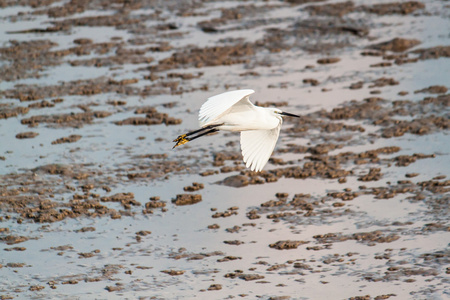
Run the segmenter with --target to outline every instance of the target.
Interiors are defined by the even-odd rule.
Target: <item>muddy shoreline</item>
[[[122,1],[107,3],[100,1],[0,1],[0,19],[5,26],[0,30],[0,237],[2,247],[0,299],[70,298],[217,299],[245,298],[278,299],[446,299],[449,276],[449,170],[450,80],[450,39],[445,29],[450,19],[445,1],[318,1],[309,0],[267,1]],[[173,137],[197,127],[197,112],[204,100],[212,95],[237,88],[254,88],[252,99],[257,105],[278,107],[303,116],[297,120],[286,119],[276,149],[263,172],[250,172],[242,162],[238,135],[222,132],[171,150]]]

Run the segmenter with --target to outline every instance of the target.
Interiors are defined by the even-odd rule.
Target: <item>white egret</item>
[[[261,171],[269,159],[273,151],[278,138],[282,122],[282,116],[301,117],[297,115],[284,112],[276,108],[268,108],[257,106],[250,102],[249,97],[255,91],[250,89],[245,89],[226,92],[209,98],[202,106],[199,112],[199,121],[201,129],[178,136],[173,142],[177,142],[173,148],[177,147],[202,136],[221,130],[228,131],[241,132],[240,142],[242,151],[243,159],[247,167],[254,171]]]

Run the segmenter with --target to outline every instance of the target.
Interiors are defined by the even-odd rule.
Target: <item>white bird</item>
[[[258,172],[262,170],[271,156],[278,138],[282,122],[282,116],[301,117],[297,115],[284,112],[276,108],[268,108],[257,106],[250,102],[249,97],[255,91],[250,89],[245,89],[226,92],[209,98],[202,106],[199,112],[199,122],[201,129],[178,136],[173,142],[176,142],[174,148],[200,137],[220,130],[237,132],[241,132],[240,143],[244,162],[246,163],[246,167]]]

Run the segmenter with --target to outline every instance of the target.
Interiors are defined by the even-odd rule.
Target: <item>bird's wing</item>
[[[279,134],[282,121],[278,126],[270,130],[257,130],[241,131],[241,147],[242,151],[243,159],[246,164],[246,167],[258,172],[262,170],[266,164],[270,157],[275,147]]]
[[[199,114],[199,122],[201,127],[205,126],[208,123],[218,118],[230,109],[234,105],[241,101],[245,102],[245,104],[253,106],[253,105],[249,100],[248,96],[254,93],[254,90],[248,89],[243,90],[239,90],[227,92],[211,97],[204,103],[200,109]]]

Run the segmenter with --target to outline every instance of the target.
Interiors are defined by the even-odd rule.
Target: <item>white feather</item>
[[[264,167],[269,159],[275,147],[279,134],[281,127],[281,121],[278,126],[270,130],[256,130],[242,131],[240,140],[243,158],[244,162],[246,163],[246,167],[250,168],[253,172],[254,171],[260,172]]]
[[[201,107],[199,113],[199,122],[201,127],[209,125],[209,123],[213,122],[223,115],[231,108],[240,101],[248,105],[254,106],[249,100],[248,96],[254,93],[254,90],[248,89],[243,90],[239,90],[226,92],[209,98]]]

